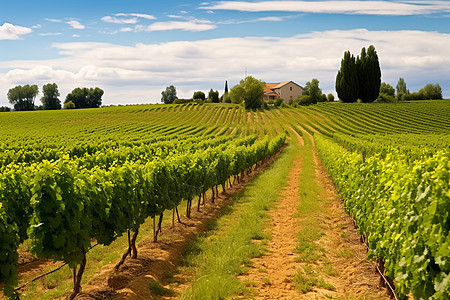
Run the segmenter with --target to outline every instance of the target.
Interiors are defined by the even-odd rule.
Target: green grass
[[[302,170],[299,186],[300,205],[298,207],[299,222],[301,230],[297,233],[298,243],[294,251],[299,254],[295,261],[302,263],[302,266],[294,277],[294,284],[303,294],[312,291],[314,287],[320,287],[331,290],[335,290],[335,287],[325,282],[323,278],[319,277],[318,272],[329,275],[338,273],[330,266],[326,266],[329,261],[325,256],[325,251],[317,242],[324,234],[324,226],[317,217],[326,214],[324,207],[324,201],[322,197],[323,190],[316,178],[316,166],[314,162],[312,143],[307,135],[304,139],[305,145],[299,149],[303,159]],[[321,268],[323,263],[325,267]],[[316,267],[320,264],[320,268]]]
[[[186,262],[194,271],[195,275],[191,286],[181,295],[181,299],[224,299],[236,294],[249,292],[244,283],[238,280],[236,276],[245,272],[247,267],[251,263],[250,258],[262,255],[264,248],[264,243],[253,243],[252,241],[267,237],[263,231],[267,221],[267,211],[279,197],[279,193],[286,183],[290,168],[297,154],[295,147],[288,146],[276,161],[249,184],[244,191],[234,197],[231,210],[217,221],[217,228],[205,237],[199,237],[195,245],[190,245]]]

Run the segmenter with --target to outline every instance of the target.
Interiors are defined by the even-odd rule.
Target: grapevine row
[[[414,161],[395,151],[388,152],[383,159],[375,154],[362,163],[361,154],[349,152],[330,140],[316,134],[315,139],[319,155],[342,196],[347,210],[353,217],[358,225],[360,233],[367,236],[370,256],[384,259],[387,276],[395,280],[396,289],[402,297],[411,292],[415,299],[450,299],[450,241],[449,237],[450,209],[450,158],[448,152],[438,151],[432,156],[425,156]]]
[[[129,230],[134,231],[134,242],[140,226],[148,217],[162,216],[165,210],[174,209],[184,200],[191,202],[193,198],[220,184],[224,186],[230,176],[238,176],[254,165],[272,155],[284,144],[285,135],[281,135],[269,141],[268,137],[253,143],[235,143],[193,152],[181,152],[162,158],[146,161],[126,161],[120,165],[113,164],[108,168],[93,167],[87,168],[66,156],[52,162],[46,161],[28,166],[12,166],[4,171],[0,180],[1,203],[0,212],[0,232],[9,234],[2,234],[0,242],[0,282],[5,282],[5,295],[13,296],[13,287],[17,282],[16,266],[18,244],[29,236],[31,240],[31,252],[39,257],[46,257],[66,262],[77,273],[72,298],[79,292],[81,279],[86,263],[85,255],[93,240],[104,245],[108,245]],[[138,254],[133,250],[133,257]]]

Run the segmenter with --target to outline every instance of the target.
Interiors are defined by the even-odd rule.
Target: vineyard
[[[24,281],[18,273],[19,249],[25,243],[34,256],[67,263],[73,274],[73,291],[66,295],[73,299],[80,293],[83,274],[88,267],[86,256],[93,246],[100,245],[106,249],[123,235],[127,240],[128,248],[117,262],[116,271],[128,256],[138,258],[137,238],[143,224],[153,222],[154,233],[149,238],[157,242],[164,216],[180,216],[179,208],[183,208],[183,216],[188,218],[206,202],[211,202],[235,183],[239,182],[276,154],[295,143],[293,136],[313,135],[318,155],[343,199],[345,209],[354,219],[360,233],[367,244],[369,257],[378,259],[400,298],[410,295],[417,299],[448,299],[450,295],[450,187],[450,100],[409,102],[392,104],[356,104],[324,103],[308,107],[247,111],[242,106],[221,104],[144,105],[109,107],[96,109],[5,113],[0,115],[0,169],[0,282],[6,296],[14,297],[16,287]]]

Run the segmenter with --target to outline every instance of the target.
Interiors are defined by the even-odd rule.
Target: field
[[[380,104],[356,104],[324,103],[307,107],[247,111],[240,106],[229,104],[137,105],[96,109],[0,113],[0,168],[0,279],[7,295],[13,295],[13,288],[66,263],[60,270],[33,282],[19,291],[22,299],[48,299],[70,297],[80,299],[167,299],[276,298],[388,299],[388,288],[378,288],[380,276],[373,271],[376,264],[401,299],[407,295],[420,299],[448,299],[450,295],[450,243],[449,236],[450,188],[450,100]]]

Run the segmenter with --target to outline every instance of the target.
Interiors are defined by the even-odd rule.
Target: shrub
[[[302,95],[304,96],[300,96],[297,100],[298,100],[298,104],[301,105],[306,106],[312,104],[312,100],[310,96],[306,95]]]
[[[69,101],[65,103],[64,104],[64,109],[75,109],[75,106],[74,102],[70,101]]]
[[[284,102],[285,101],[281,98],[278,98],[274,103],[275,107],[277,107],[281,106]]]
[[[223,95],[222,100],[223,103],[231,103],[231,98],[229,94],[230,93],[227,93]]]
[[[423,91],[421,89],[419,92],[415,92],[405,95],[405,100],[422,100],[426,99],[426,97]]]
[[[406,95],[408,95],[402,92],[398,92],[396,96],[397,101],[403,101],[406,99]]]
[[[5,106],[1,106],[3,107],[0,107],[0,112],[6,112],[11,111],[11,108]]]
[[[397,99],[395,97],[388,94],[382,93],[380,93],[379,96],[374,102],[381,103],[390,103],[397,102]]]
[[[173,104],[180,104],[189,103],[193,102],[193,99],[175,99],[173,102]]]
[[[328,93],[327,100],[329,102],[334,102],[335,98],[333,94],[331,92],[329,95]]]

